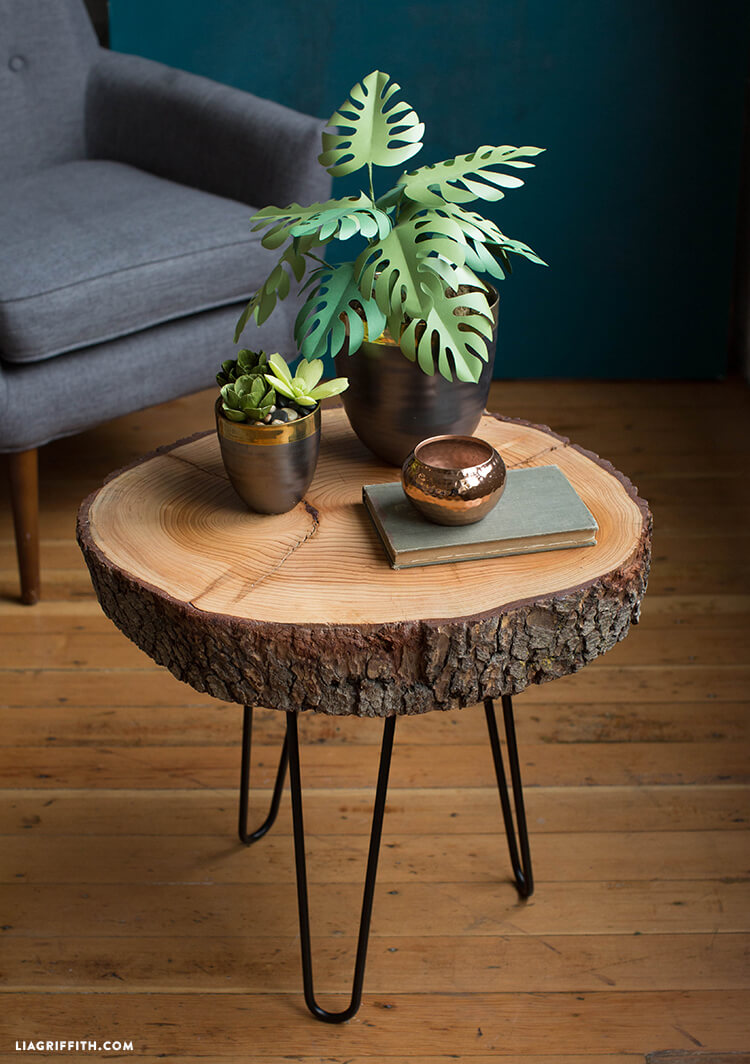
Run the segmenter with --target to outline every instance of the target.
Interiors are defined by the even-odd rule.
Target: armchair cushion
[[[11,363],[33,362],[139,331],[155,324],[241,301],[260,285],[274,265],[276,256],[260,246],[260,234],[250,232],[250,210],[243,204],[171,182],[118,162],[82,160],[40,170],[34,174],[0,184],[0,199],[14,207],[0,214],[0,244],[3,248],[3,268],[0,272],[0,359]]]
[[[215,374],[220,362],[237,354],[232,342],[233,329],[242,308],[240,303],[185,317],[99,345],[59,355],[45,363],[43,378],[39,371],[40,363],[6,364],[0,361],[0,452],[13,452],[41,446],[49,441],[132,411],[213,385],[215,390],[207,399],[204,416],[195,429],[212,427],[216,387]],[[282,352],[288,360],[296,354],[291,337],[295,309],[288,297],[269,321],[246,338],[247,345]]]

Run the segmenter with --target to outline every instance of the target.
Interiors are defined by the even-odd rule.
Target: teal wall
[[[750,42],[750,4],[742,0],[474,0],[470,3],[442,0],[277,0],[110,0],[111,47],[140,54],[200,73],[327,118],[357,80],[376,67],[393,75],[427,127],[420,164],[468,152],[482,144],[537,144],[549,150],[525,176],[528,184],[486,210],[508,234],[530,243],[550,264],[548,271],[520,260],[514,276],[502,284],[498,372],[510,377],[718,377],[725,371],[745,83]]]

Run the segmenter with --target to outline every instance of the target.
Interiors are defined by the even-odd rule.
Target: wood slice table
[[[267,517],[249,512],[234,493],[225,474],[214,431],[160,449],[114,475],[81,505],[77,535],[103,610],[127,636],[156,661],[199,691],[244,705],[239,834],[245,844],[262,838],[275,819],[289,761],[305,998],[315,1018],[338,1023],[355,1015],[360,1003],[395,721],[399,715],[462,708],[483,700],[512,866],[519,894],[529,897],[533,884],[511,698],[526,687],[572,673],[622,640],[638,617],[649,569],[651,530],[650,510],[630,482],[607,462],[541,426],[486,414],[475,434],[495,445],[510,468],[556,464],[573,484],[599,523],[597,546],[393,571],[361,501],[362,484],[398,480],[398,471],[380,463],[357,441],[341,408],[324,411],[321,454],[315,478],[304,501],[288,514]],[[330,1013],[316,1003],[313,989],[297,717],[300,710],[385,718],[351,1003],[343,1012]],[[256,831],[247,830],[252,707],[257,704],[286,711],[287,728],[269,815]],[[495,698],[501,698],[515,811],[514,824],[494,709]]]

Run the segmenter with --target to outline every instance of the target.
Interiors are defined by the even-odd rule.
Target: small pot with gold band
[[[215,408],[217,431],[223,462],[232,487],[249,508],[259,513],[276,514],[287,512],[299,503],[312,482],[319,454],[321,429],[320,404],[307,415],[285,424],[276,425],[229,421],[222,413],[222,399],[218,398]]]

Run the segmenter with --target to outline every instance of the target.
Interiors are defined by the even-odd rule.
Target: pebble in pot
[[[291,408],[282,408],[278,409],[275,409],[272,413],[270,424],[274,425],[285,424],[297,420],[300,416],[297,411]]]

